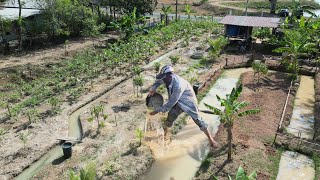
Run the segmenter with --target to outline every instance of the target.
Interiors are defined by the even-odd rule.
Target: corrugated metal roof
[[[260,27],[264,27],[275,28],[279,26],[280,22],[280,18],[263,17],[247,16],[236,16],[226,15],[220,22],[221,24],[234,25],[241,26]]]

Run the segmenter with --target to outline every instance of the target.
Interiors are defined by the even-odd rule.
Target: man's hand
[[[155,92],[155,90],[150,89],[148,93],[148,97],[151,96],[153,96]]]
[[[149,115],[153,115],[152,116],[156,114],[158,114],[158,112],[154,111],[153,111],[149,113],[151,114]]]

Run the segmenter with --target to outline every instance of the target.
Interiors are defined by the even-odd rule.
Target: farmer
[[[199,114],[199,111],[197,105],[197,99],[194,91],[192,87],[189,82],[175,74],[172,66],[167,65],[162,68],[160,72],[156,77],[156,81],[151,87],[149,91],[148,96],[152,96],[160,85],[164,83],[167,88],[169,98],[168,102],[164,104],[160,107],[151,112],[150,115],[154,115],[160,112],[169,112],[166,120],[164,123],[164,136],[166,140],[171,140],[171,128],[173,123],[182,112],[184,112],[191,116],[193,120],[206,135],[210,142],[213,147],[218,147],[218,144],[213,138],[209,132],[207,123],[203,121]]]

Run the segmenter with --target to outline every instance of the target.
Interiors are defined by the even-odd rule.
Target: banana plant
[[[185,7],[185,12],[188,17],[188,19],[190,19],[191,11],[192,11],[191,8],[190,4],[186,4]]]
[[[240,117],[242,117],[256,114],[260,112],[260,109],[252,109],[244,110],[242,109],[246,107],[251,104],[245,101],[239,102],[237,101],[241,94],[243,88],[241,83],[238,87],[232,89],[231,93],[227,95],[224,99],[217,95],[216,96],[221,106],[225,109],[223,110],[205,103],[205,106],[210,110],[208,111],[203,111],[206,113],[217,115],[220,117],[220,121],[227,127],[227,131],[228,135],[227,139],[228,147],[228,161],[232,160],[231,159],[232,147],[232,128],[235,121],[236,120]]]
[[[165,4],[162,4],[162,6],[161,10],[164,14],[165,18],[165,24],[168,25],[168,14],[172,11],[172,7],[171,6],[167,6],[167,7],[163,5]]]

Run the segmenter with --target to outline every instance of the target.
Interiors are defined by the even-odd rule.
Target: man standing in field
[[[188,114],[204,133],[205,133],[213,147],[218,147],[218,144],[213,138],[208,130],[208,124],[202,120],[199,114],[197,103],[197,99],[194,91],[192,87],[189,82],[175,74],[172,66],[167,65],[162,68],[160,72],[156,77],[156,81],[151,87],[149,91],[148,96],[152,96],[156,91],[159,86],[164,83],[167,88],[169,98],[168,102],[164,104],[160,107],[151,112],[150,115],[154,115],[160,112],[168,112],[169,110],[168,116],[164,124],[164,135],[166,140],[171,140],[171,128],[174,122],[183,111]]]

